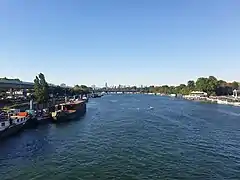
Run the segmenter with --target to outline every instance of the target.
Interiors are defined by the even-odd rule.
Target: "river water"
[[[87,114],[79,120],[58,125],[52,124],[41,126],[36,129],[27,130],[18,135],[0,143],[0,180],[12,179],[25,180],[31,179],[38,180],[69,180],[80,179],[84,180],[111,179],[127,180],[164,179],[218,179],[240,179],[240,108],[213,104],[206,104],[164,97],[145,95],[107,95],[98,99],[91,99],[87,105]]]

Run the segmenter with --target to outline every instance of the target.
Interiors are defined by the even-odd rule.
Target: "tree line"
[[[201,77],[196,80],[197,81],[191,80],[190,80],[185,84],[181,84],[177,86],[170,86],[166,85],[160,86],[154,86],[146,87],[141,90],[143,92],[155,93],[174,94],[181,94],[185,95],[189,94],[193,91],[201,91],[206,92],[209,96],[211,95],[215,96],[232,95],[234,89],[238,89],[239,87],[239,83],[235,81],[233,82],[227,82],[223,80],[219,80],[215,77],[214,76],[210,76],[208,77]]]
[[[219,96],[226,95],[232,95],[234,89],[239,89],[239,83],[235,81],[233,82],[227,82],[223,80],[220,80],[213,76],[207,77],[199,77],[196,81],[190,80],[185,84],[181,84],[177,86],[171,86],[165,85],[161,86],[157,86],[141,87],[141,88],[134,86],[130,87],[118,88],[116,89],[123,90],[129,90],[136,91],[144,93],[152,93],[175,94],[180,94],[185,95],[189,94],[193,91],[201,91],[205,92],[209,95]],[[48,84],[44,76],[41,72],[34,80],[34,90],[33,97],[37,102],[42,103],[48,102],[52,95],[54,97],[68,96],[81,95],[91,93],[93,90],[85,85],[76,85],[72,88],[64,88],[60,86],[53,87]]]
[[[239,83],[235,81],[233,82],[227,82],[223,80],[217,79],[217,78],[213,76],[208,76],[210,77],[199,77],[196,81],[192,80],[190,80],[185,84],[181,84],[177,86],[171,86],[167,85],[159,86],[138,87],[134,86],[129,87],[115,86],[116,87],[105,89],[107,88],[102,88],[101,91],[107,91],[105,90],[116,91],[134,91],[144,93],[152,93],[173,94],[180,94],[185,95],[189,94],[193,91],[201,91],[206,92],[209,96],[213,95],[214,96],[221,96],[232,95],[234,89],[238,89],[239,87]]]

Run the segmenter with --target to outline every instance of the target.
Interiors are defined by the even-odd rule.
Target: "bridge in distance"
[[[135,93],[139,92],[139,90],[129,89],[123,88],[105,89],[104,88],[102,89],[95,90],[95,92],[99,92],[112,93]]]

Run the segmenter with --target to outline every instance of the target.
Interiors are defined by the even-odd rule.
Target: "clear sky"
[[[1,0],[0,8],[0,77],[17,77],[25,81],[33,81],[34,77],[40,72],[44,73],[48,82],[56,84],[65,83],[69,85],[80,84],[103,86],[106,82],[110,85],[117,84],[134,85],[155,85],[184,83],[190,79],[195,79],[200,76],[207,76],[211,75],[230,81],[235,80],[240,81],[240,0],[234,0],[20,0]]]

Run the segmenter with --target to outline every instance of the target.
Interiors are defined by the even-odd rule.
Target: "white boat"
[[[28,119],[28,117],[21,116],[17,116],[15,115],[11,116],[11,115],[5,112],[1,112],[0,117],[0,139],[3,139],[8,137],[17,133],[21,130],[22,130],[26,123]]]

